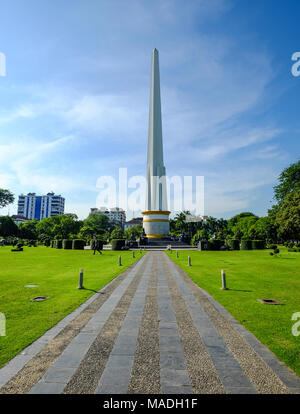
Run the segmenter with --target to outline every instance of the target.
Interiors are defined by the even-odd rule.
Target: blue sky
[[[241,211],[252,211],[262,217],[272,204],[273,188],[281,171],[299,158],[300,119],[299,115],[300,77],[292,77],[292,53],[300,50],[300,4],[298,0],[187,0],[63,0],[11,0],[1,3],[0,50],[7,58],[7,77],[0,77],[0,188],[9,188],[16,195],[29,192],[44,193],[52,190],[66,197],[66,212],[74,212],[83,219],[95,205],[98,192],[96,185],[97,177],[105,175],[117,176],[119,167],[127,167],[129,176],[145,174],[148,122],[151,53],[155,46],[160,52],[160,60],[164,155],[168,175],[205,176],[205,215],[228,218]],[[10,214],[17,212],[15,203],[10,209]],[[0,214],[7,214],[7,207]]]

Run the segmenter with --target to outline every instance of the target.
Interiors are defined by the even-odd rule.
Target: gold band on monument
[[[170,215],[171,212],[169,211],[162,211],[156,210],[158,211],[144,211],[143,210],[142,215]]]

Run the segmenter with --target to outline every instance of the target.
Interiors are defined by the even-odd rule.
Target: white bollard
[[[221,290],[228,290],[228,289],[226,285],[226,279],[225,270],[222,269],[221,272],[222,286]]]
[[[78,289],[84,289],[83,284],[83,269],[80,269],[79,278],[79,284]]]

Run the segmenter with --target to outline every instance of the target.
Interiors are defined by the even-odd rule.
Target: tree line
[[[183,211],[170,220],[170,235],[176,238],[183,234],[192,244],[197,240],[221,239],[254,240],[264,240],[270,243],[277,243],[289,241],[300,242],[300,237],[300,160],[282,171],[278,179],[278,183],[274,188],[274,196],[275,204],[268,211],[268,216],[260,217],[251,212],[243,212],[234,216],[228,220],[209,217],[204,221],[196,222],[188,222],[187,218],[189,211]],[[117,238],[138,238],[142,232],[142,225],[134,226],[124,231],[117,225],[110,223],[108,217],[102,214],[90,214],[85,220],[79,220],[75,214],[70,213],[42,219],[41,221],[33,220],[27,220],[17,226],[9,216],[0,216],[0,237],[16,237],[29,240],[37,240],[45,244],[55,239],[82,239],[89,242],[95,234],[104,242]],[[0,207],[4,207],[14,202],[14,195],[8,190],[0,189]]]

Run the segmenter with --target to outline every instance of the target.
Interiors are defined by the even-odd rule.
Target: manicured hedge
[[[203,240],[199,241],[198,245],[197,245],[200,250],[200,242],[201,244],[201,250],[205,251],[209,250],[209,242],[206,240]]]
[[[62,248],[62,240],[55,240],[55,248],[60,249]]]
[[[251,250],[252,248],[252,241],[250,240],[241,240],[240,245],[240,250]]]
[[[224,240],[215,239],[211,239],[210,241],[209,239],[209,250],[218,251],[219,251],[221,247],[225,244]]]
[[[231,250],[239,250],[240,248],[240,241],[236,239],[228,239],[226,242],[226,243]]]
[[[77,250],[83,250],[85,245],[85,240],[79,239],[74,239],[72,242],[72,249]]]
[[[265,241],[263,240],[252,240],[252,249],[264,249],[265,247]]]
[[[122,247],[125,246],[125,239],[112,239],[111,242],[112,250],[121,250]]]
[[[62,242],[62,248],[65,249],[72,249],[72,240],[64,239]]]

